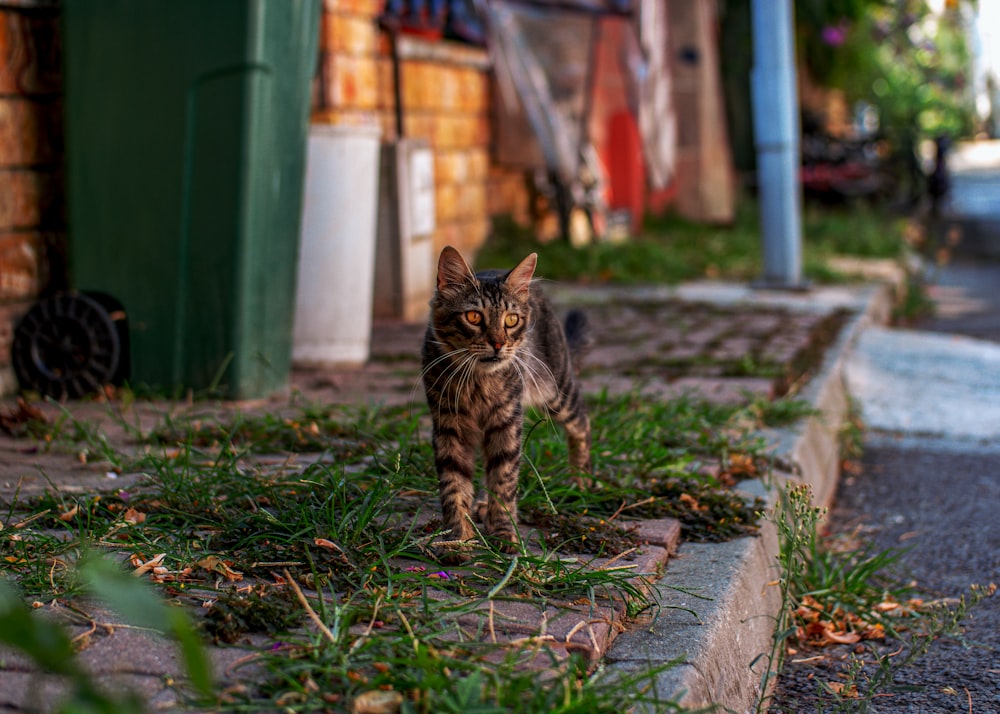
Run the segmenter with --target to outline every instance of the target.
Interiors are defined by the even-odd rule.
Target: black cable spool
[[[125,312],[112,299],[100,296],[66,291],[40,300],[23,317],[15,330],[12,351],[13,367],[22,389],[30,389],[59,400],[78,398],[102,389],[105,385],[119,381],[124,366],[123,360]]]

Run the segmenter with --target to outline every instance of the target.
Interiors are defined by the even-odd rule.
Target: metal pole
[[[752,100],[760,206],[764,273],[759,283],[761,288],[802,289],[801,188],[799,178],[800,152],[800,128],[795,67],[792,0],[752,0],[752,26],[754,66],[751,77]]]

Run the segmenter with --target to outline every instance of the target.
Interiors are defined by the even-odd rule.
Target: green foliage
[[[545,266],[543,279],[586,283],[669,284],[703,278],[750,280],[759,277],[761,270],[760,218],[756,202],[746,199],[739,202],[733,225],[723,226],[694,223],[672,214],[647,218],[641,235],[619,244],[594,243],[578,249],[563,241],[538,244],[530,233],[504,217],[495,221],[493,234],[477,255],[477,264],[483,266],[513,266],[529,252],[539,252],[539,264]],[[856,205],[849,210],[808,206],[803,214],[804,267],[807,277],[818,282],[838,282],[844,279],[827,269],[824,261],[832,255],[854,255],[864,257],[895,258],[901,256],[904,246],[902,221],[882,211],[865,205]]]
[[[610,673],[600,669],[589,674],[587,663],[577,655],[562,654],[550,639],[532,638],[519,643],[482,643],[463,637],[460,631],[429,618],[417,619],[419,613],[388,601],[377,616],[394,630],[391,636],[371,636],[372,613],[364,603],[325,595],[312,601],[318,617],[328,624],[325,634],[310,636],[296,635],[285,642],[286,651],[265,652],[262,661],[272,675],[258,692],[242,692],[234,705],[244,711],[277,705],[284,711],[315,711],[331,708],[362,711],[362,702],[375,698],[392,701],[406,712],[523,712],[527,714],[586,712],[619,714],[643,705],[667,712],[684,710],[656,693],[656,678],[676,662],[631,674]],[[525,666],[530,662],[544,665],[544,685],[540,685],[538,669]]]
[[[972,134],[974,113],[970,97],[966,89],[971,69],[971,58],[961,10],[953,7],[938,15],[934,14],[923,0],[841,0],[834,2],[799,0],[797,4],[798,46],[811,75],[823,85],[844,90],[849,102],[866,101],[878,109],[882,134],[890,143],[896,164],[896,171],[904,189],[914,192],[920,189],[915,154],[921,139],[944,135],[954,139]]]
[[[856,41],[858,24],[863,25],[871,14],[892,4],[892,0],[795,0],[796,43],[800,56],[814,79],[827,86],[839,86],[861,68],[867,68],[866,46]]]
[[[74,645],[62,626],[30,609],[16,590],[4,580],[0,580],[0,642],[28,657],[41,671],[60,676],[68,686],[68,692],[54,711],[62,713],[129,714],[146,711],[141,699],[136,693],[113,694],[102,690],[76,660]],[[214,689],[212,674],[203,646],[186,613],[178,608],[169,607],[142,582],[123,573],[120,568],[103,559],[90,557],[80,565],[80,574],[89,592],[118,612],[132,625],[152,629],[171,636],[178,644],[182,662],[191,684],[202,697],[211,697]]]
[[[213,687],[199,640],[180,610],[152,597],[140,579],[123,575],[118,566],[88,556],[89,543],[114,548],[148,564],[157,553],[155,581],[179,604],[206,606],[201,628],[215,640],[229,643],[253,632],[276,641],[260,658],[271,673],[222,704],[237,709],[302,711],[349,706],[368,691],[397,691],[407,711],[620,712],[645,705],[661,711],[681,711],[655,691],[659,667],[633,675],[596,671],[563,643],[542,636],[515,643],[490,641],[492,605],[506,600],[543,607],[564,601],[598,608],[617,601],[632,615],[658,607],[651,573],[637,573],[629,559],[637,543],[621,523],[628,516],[679,518],[687,538],[715,540],[753,533],[760,504],[731,491],[726,484],[767,474],[771,463],[757,429],[812,415],[800,401],[747,398],[743,404],[718,405],[687,398],[663,403],[634,394],[618,397],[601,396],[590,405],[595,441],[602,444],[593,486],[580,489],[565,466],[565,439],[560,429],[540,418],[527,435],[521,506],[539,536],[511,558],[482,540],[458,571],[441,570],[428,552],[440,535],[431,445],[424,440],[426,409],[356,410],[297,403],[270,414],[204,414],[167,418],[150,432],[126,429],[134,443],[118,452],[93,425],[64,415],[39,437],[54,448],[88,452],[144,478],[126,489],[99,494],[65,494],[54,488],[42,497],[13,501],[0,532],[0,553],[8,573],[30,597],[96,594],[134,624],[169,634],[177,643],[193,689],[207,696]],[[24,620],[25,606],[17,596],[2,606],[23,624],[3,632],[45,666],[75,682],[74,698],[91,697],[91,682],[77,672],[66,639],[35,616]],[[124,697],[97,711],[131,711]],[[250,588],[236,588],[235,580],[261,578]],[[548,662],[544,674],[524,663]]]
[[[765,712],[772,681],[780,672],[784,661],[787,640],[797,632],[792,613],[796,606],[796,583],[800,582],[807,568],[807,564],[804,554],[817,537],[817,526],[825,515],[825,510],[811,506],[811,487],[804,485],[782,490],[770,519],[775,524],[778,534],[779,550],[777,558],[778,576],[776,584],[779,589],[781,604],[777,617],[770,651],[759,656],[754,665],[763,661],[760,690],[762,695],[757,704],[757,713]]]

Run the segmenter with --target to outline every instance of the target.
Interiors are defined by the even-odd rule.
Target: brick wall
[[[64,281],[60,247],[64,240],[64,218],[62,176],[62,125],[60,52],[57,9],[41,4],[37,7],[0,7],[0,395],[14,391],[15,384],[10,365],[10,349],[14,325],[51,280]]]
[[[450,243],[472,257],[490,233],[490,213],[511,212],[518,201],[525,201],[512,187],[521,180],[490,168],[490,82],[488,54],[483,50],[454,42],[424,39],[402,34],[396,47],[400,58],[400,89],[403,135],[427,140],[435,154],[436,250]],[[319,80],[315,92],[315,108],[312,119],[316,123],[379,125],[386,141],[397,138],[394,73],[390,37],[378,27],[377,20],[383,5],[382,0],[326,0],[324,8]],[[506,187],[503,193],[490,189],[499,186]]]

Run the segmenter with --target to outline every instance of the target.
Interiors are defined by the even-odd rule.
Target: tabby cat
[[[474,506],[485,533],[508,553],[516,549],[517,496],[524,404],[538,407],[566,429],[570,464],[579,474],[590,472],[590,424],[575,376],[590,340],[585,314],[574,310],[567,317],[565,326],[560,324],[550,303],[532,282],[538,254],[530,254],[511,271],[491,270],[474,273],[456,249],[445,246],[438,260],[437,285],[423,347],[423,382],[433,422],[433,444],[444,526],[450,530],[450,541],[467,541],[475,536],[472,524],[476,451],[480,447],[484,458],[483,498]],[[462,554],[451,550],[443,554],[447,560],[462,560]]]

